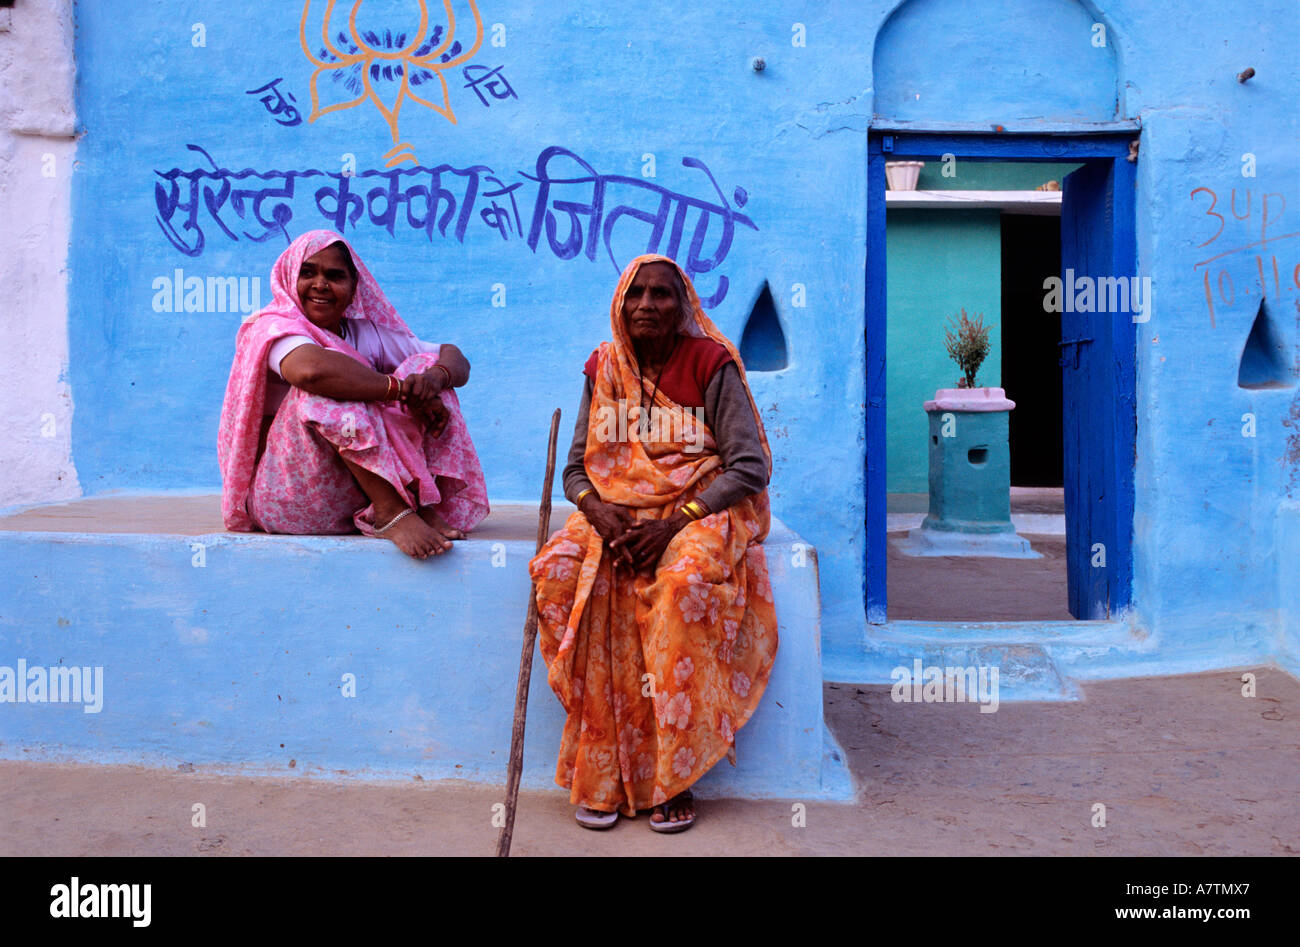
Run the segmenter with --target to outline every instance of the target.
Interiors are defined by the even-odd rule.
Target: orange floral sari
[[[539,613],[539,641],[551,686],[567,712],[555,780],[570,791],[573,804],[628,815],[664,803],[693,784],[732,748],[736,732],[750,719],[768,682],[777,646],[777,625],[762,542],[769,528],[769,501],[765,490],[686,526],[669,543],[652,576],[614,568],[600,537],[581,512],[573,514],[530,564]],[[610,441],[607,417],[640,406],[642,385],[622,314],[624,294],[641,264],[673,260],[648,254],[633,261],[622,274],[611,307],[612,343],[601,344],[592,400],[585,460],[586,472],[603,501],[631,507],[637,520],[665,518],[703,491],[721,472],[721,457],[700,413],[686,410],[656,390],[653,406],[666,414],[639,435],[633,419],[624,441]],[[704,314],[690,280],[682,273],[691,309],[685,331],[714,339],[726,347],[745,378],[738,351]],[[760,416],[750,397],[770,470],[771,460]]]

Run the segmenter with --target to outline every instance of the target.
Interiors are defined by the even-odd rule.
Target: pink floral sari
[[[218,455],[223,482],[222,514],[228,530],[324,534],[374,530],[373,509],[343,459],[385,478],[409,506],[432,507],[452,526],[466,531],[482,521],[489,509],[481,468],[453,389],[441,393],[451,418],[437,438],[400,405],[377,402],[339,401],[294,388],[277,411],[261,454],[259,447],[268,383],[267,357],[273,343],[289,335],[305,335],[321,346],[371,364],[345,340],[313,324],[302,311],[295,286],[303,261],[336,241],[347,246],[358,272],[358,286],[346,318],[365,318],[379,326],[413,336],[352,247],[335,232],[322,230],[302,234],[281,255],[271,271],[272,303],[241,324],[219,428]],[[394,373],[400,378],[427,370],[438,361],[437,353],[420,353],[407,358]]]

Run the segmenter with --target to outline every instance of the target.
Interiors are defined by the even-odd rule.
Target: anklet
[[[381,535],[391,528],[402,519],[414,513],[414,509],[408,508],[398,514],[384,526],[375,529],[376,535]]]

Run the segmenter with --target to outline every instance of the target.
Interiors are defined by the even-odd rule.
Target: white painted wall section
[[[63,0],[25,0],[15,8],[0,10],[0,221],[0,320],[5,340],[0,347],[0,412],[6,435],[0,439],[0,507],[80,496],[81,491],[71,455],[72,400],[68,380],[68,272],[71,178],[75,166],[76,132],[72,4]]]

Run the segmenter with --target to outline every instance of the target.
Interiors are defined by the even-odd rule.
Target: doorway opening
[[[1046,291],[1050,277],[1114,281],[1134,274],[1132,133],[1081,136],[941,134],[879,131],[870,135],[866,339],[866,607],[868,620],[1033,621],[1106,619],[1129,602],[1131,583],[1132,473],[1135,427],[1132,311],[1099,305],[1100,311],[1055,311]],[[948,359],[934,317],[956,317],[960,308],[986,312],[991,351],[975,385],[1003,390],[1015,404],[991,446],[963,444],[960,460],[985,473],[1002,454],[1003,500],[1018,533],[1031,534],[1052,524],[1025,560],[983,554],[981,541],[955,556],[944,544],[954,533],[924,532],[943,541],[915,558],[903,558],[888,532],[925,513],[936,490],[961,491],[949,483],[957,454],[937,462],[944,474],[932,482],[938,437],[921,403],[941,388],[957,388],[960,369]],[[933,177],[923,172],[911,195],[885,191],[885,162],[926,161]],[[934,187],[955,162],[965,187]],[[951,523],[931,510],[925,525],[950,528]]]
[[[1017,408],[1008,415],[1011,487],[1042,491],[1063,491],[1062,398],[1062,376],[1059,362],[1060,314],[1044,310],[1044,283],[1051,277],[1061,275],[1060,207],[1053,216],[1004,213],[1001,219],[1001,264],[1002,386]]]

